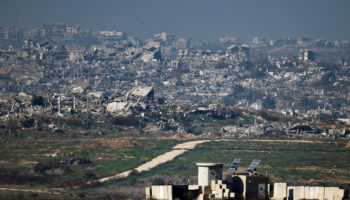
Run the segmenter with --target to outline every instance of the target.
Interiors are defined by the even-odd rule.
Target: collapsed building
[[[309,186],[290,186],[286,183],[282,182],[276,183],[270,183],[268,177],[261,174],[256,171],[256,170],[261,160],[253,160],[246,172],[236,172],[240,159],[235,159],[229,168],[228,172],[233,174],[228,175],[224,181],[223,178],[223,164],[217,163],[197,163],[198,169],[198,184],[194,185],[153,185],[150,187],[146,187],[146,200],[158,200],[189,199],[204,200],[221,199],[230,200],[228,199],[247,200],[263,200],[267,199],[278,200],[291,200],[308,199],[331,200],[340,200],[344,198],[345,193],[344,189],[337,187]]]

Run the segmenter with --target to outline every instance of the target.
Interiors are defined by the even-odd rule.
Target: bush
[[[81,120],[77,118],[67,118],[66,120],[65,118],[65,123],[70,126],[73,126],[78,127],[83,126],[83,124],[82,120]]]
[[[14,119],[10,119],[8,123],[7,124],[7,128],[10,133],[15,133],[17,128],[18,128],[18,121]]]
[[[139,175],[139,172],[135,169],[133,169],[129,174],[129,176],[135,175]]]
[[[31,102],[32,105],[35,106],[43,106],[45,105],[45,101],[44,97],[40,96],[33,95]]]
[[[259,111],[260,116],[266,120],[271,121],[279,121],[280,118],[277,116],[275,116],[265,111],[261,111],[260,113]]]
[[[202,133],[202,132],[201,128],[196,126],[193,126],[187,129],[189,130],[186,130],[190,133],[193,133],[195,135],[201,135]]]
[[[152,185],[164,185],[165,182],[164,179],[160,178],[154,178],[152,181]]]
[[[23,127],[26,128],[30,128],[34,126],[34,124],[35,120],[31,118],[29,119],[24,119],[20,122]]]
[[[158,104],[164,104],[166,100],[165,98],[161,97],[159,98],[158,99]]]
[[[321,113],[319,116],[319,120],[324,123],[331,123],[329,124],[334,123],[334,120],[331,115],[325,114],[326,113]]]
[[[85,178],[90,179],[96,179],[96,175],[92,172],[87,172],[84,174]]]
[[[77,195],[81,198],[85,198],[85,193],[82,192]]]
[[[33,167],[35,172],[42,174],[44,174],[49,170],[60,168],[65,172],[63,173],[67,173],[71,172],[71,170],[58,160],[54,159],[55,160],[51,160],[44,162],[42,162],[37,164]]]
[[[276,102],[274,98],[270,95],[268,95],[264,100],[263,98],[262,105],[265,109],[272,109],[276,108]]]
[[[139,123],[139,119],[137,117],[130,115],[128,116],[121,116],[113,117],[112,122],[114,124],[124,126],[137,126]]]

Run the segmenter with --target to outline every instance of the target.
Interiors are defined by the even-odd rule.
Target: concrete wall
[[[283,200],[283,199],[287,198],[287,183],[274,183],[273,194],[273,199],[279,200]]]
[[[337,187],[332,187],[302,186],[288,186],[287,189],[287,199],[290,200],[310,199],[329,200],[340,200],[343,198],[344,194],[344,190]],[[274,191],[274,195],[276,193],[282,192],[284,191]],[[282,190],[284,188],[278,188]],[[275,187],[274,190],[276,189]]]
[[[151,188],[149,189],[146,188],[146,199],[163,200],[172,200],[173,198],[172,186],[170,185],[161,185],[159,186],[151,186]],[[150,197],[152,198],[149,198]]]
[[[296,188],[295,186],[294,195],[294,199],[305,199],[304,191],[305,187],[303,186],[297,186]]]
[[[189,185],[183,190],[182,188],[181,192],[185,191],[197,191],[197,200],[202,200],[210,198],[225,199],[233,198],[241,200],[264,200],[268,198],[267,193],[267,186],[268,178],[263,176],[257,176],[235,175],[230,183],[226,184],[221,180],[211,180],[209,186],[197,185]],[[277,200],[306,200],[310,199],[317,200],[342,200],[344,196],[344,190],[337,187],[304,186],[287,186],[287,183],[274,183],[273,197],[270,199]],[[174,193],[176,196],[178,186],[165,185],[146,187],[146,200],[172,200]]]
[[[304,186],[304,198],[306,199],[310,199],[310,186]]]
[[[341,200],[343,198],[344,194],[344,190],[337,187],[325,187],[324,192],[324,199],[331,200]]]
[[[211,180],[222,180],[222,167],[212,166],[208,167],[204,166],[198,166],[198,185],[207,186],[209,186]]]
[[[310,198],[313,199],[324,199],[324,187],[311,187],[310,190]]]
[[[207,167],[198,167],[198,185],[209,185],[209,178],[208,176],[209,172],[209,168]]]

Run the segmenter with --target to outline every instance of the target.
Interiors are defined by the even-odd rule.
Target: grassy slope
[[[261,161],[258,171],[263,174],[267,173],[270,178],[276,180],[306,182],[310,182],[310,180],[322,182],[327,182],[350,183],[350,162],[347,161],[350,156],[350,149],[345,149],[346,141],[317,141],[314,143],[301,143],[274,141],[235,140],[228,142],[215,142],[205,143],[198,146],[195,151],[188,152],[178,157],[174,160],[143,174],[142,176],[150,176],[156,174],[195,176],[197,173],[196,162],[215,162],[224,163],[225,170],[231,163],[234,158],[241,158],[240,170],[245,170],[253,159],[260,159]]]
[[[63,139],[47,140],[25,140],[11,139],[4,143],[0,147],[0,159],[1,165],[0,169],[5,169],[10,172],[20,174],[32,174],[31,170],[32,170],[35,163],[51,164],[54,163],[63,163],[63,166],[68,167],[72,172],[62,176],[52,184],[57,184],[79,179],[84,180],[86,175],[88,172],[92,173],[98,178],[113,175],[117,173],[132,169],[145,162],[152,159],[157,156],[171,150],[171,148],[181,141],[173,140],[145,139],[141,139],[135,140],[139,145],[136,147],[89,146],[84,145],[88,140]],[[67,156],[70,152],[74,152],[75,157],[84,157],[91,160],[93,164],[75,166],[64,163],[71,157]],[[55,157],[49,156],[52,154],[58,149],[60,150],[59,156]],[[34,185],[34,187],[39,187],[42,185]],[[50,186],[45,184],[44,184],[41,186]],[[33,174],[37,176],[41,174]]]

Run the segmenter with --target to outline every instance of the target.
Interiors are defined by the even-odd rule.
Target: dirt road
[[[211,141],[209,140],[200,140],[198,141],[191,141],[176,145],[173,149],[173,150],[163,154],[143,164],[136,168],[134,169],[140,172],[147,171],[159,165],[172,160],[177,156],[182,154],[187,151],[195,148],[196,145],[202,143]],[[130,173],[133,170],[129,170],[124,172],[123,172],[112,176],[99,179],[97,182],[102,183],[108,181],[114,180],[127,177]],[[92,183],[93,182],[88,182],[88,184]]]
[[[143,164],[136,168],[134,169],[140,172],[147,171],[159,165],[172,160],[177,156],[180,155],[189,150],[194,149],[197,144],[204,143],[204,142],[208,142],[211,140],[201,140],[197,141],[191,141],[176,145],[173,149],[172,151],[163,154],[157,157],[150,161]],[[128,171],[123,172],[112,176],[99,179],[95,182],[101,183],[113,180],[124,178],[128,176],[132,170],[128,170]],[[250,141],[261,142],[287,142],[306,143],[314,143],[317,141],[299,140],[252,140]],[[213,141],[231,141],[233,140],[225,139],[220,139],[216,140]],[[88,182],[88,184],[92,183],[93,182]]]
[[[187,151],[195,148],[196,145],[202,143],[211,141],[209,140],[200,140],[198,141],[191,141],[180,144],[177,145],[173,147],[173,150],[163,154],[143,164],[136,168],[134,169],[140,172],[147,171],[159,165],[172,160],[177,156],[182,154]],[[74,186],[76,187],[62,188],[49,188],[45,189],[45,188],[40,189],[24,188],[16,188],[0,187],[0,191],[13,191],[26,192],[43,193],[56,195],[63,194],[67,192],[67,190],[73,189],[78,187],[80,186]],[[95,181],[90,181],[86,183],[88,184],[96,183],[101,183],[109,181],[127,177],[130,173],[133,170],[129,170],[112,176],[99,179]]]

